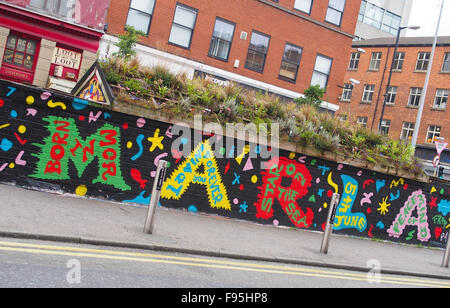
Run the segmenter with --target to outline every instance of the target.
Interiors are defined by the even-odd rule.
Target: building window
[[[358,17],[358,21],[362,22],[364,21],[365,11],[366,13],[367,2],[366,0],[362,0],[362,1]]]
[[[368,117],[358,117],[357,120],[357,124],[365,128],[366,126],[367,128]]]
[[[329,2],[325,20],[335,25],[339,26],[341,25],[342,17],[344,11],[345,5],[346,0],[329,0]]]
[[[217,17],[216,21],[211,41],[209,52],[209,56],[217,58],[223,60],[228,61],[228,58],[231,47],[231,44],[234,36],[235,24],[218,18]]]
[[[358,69],[360,58],[360,54],[359,52],[355,52],[351,54],[351,56],[350,61],[348,69],[353,70],[354,70]]]
[[[314,69],[312,77],[311,84],[313,86],[318,85],[322,88],[325,89],[328,83],[328,79],[331,71],[332,61],[332,59],[321,55],[317,55]]]
[[[381,26],[384,14],[384,9],[370,3],[368,3],[365,16],[364,19],[364,23],[376,28],[380,30]]]
[[[415,125],[414,123],[408,122],[403,122],[402,130],[400,138],[402,140],[411,140],[413,136]]]
[[[290,81],[296,81],[298,71],[301,59],[302,52],[302,48],[287,43],[284,52],[280,70],[279,75],[282,79],[286,79]]]
[[[350,101],[352,97],[353,85],[351,84],[345,84],[344,87],[343,92],[341,98],[342,101]]]
[[[11,33],[8,37],[4,52],[3,63],[9,64],[29,70],[33,70],[36,61],[36,52],[38,44],[37,41],[22,37]]]
[[[308,14],[312,13],[311,12],[312,4],[313,0],[295,0],[294,7],[294,8]]]
[[[430,53],[428,52],[420,52],[418,55],[418,57],[416,65],[416,71],[425,71],[428,69],[428,65],[430,60]]]
[[[141,31],[146,34],[149,34],[149,30],[152,18],[154,8],[155,0],[149,0],[145,1],[139,0],[132,0],[130,6],[129,10],[126,24],[133,27],[137,30]]]
[[[380,52],[373,52],[372,55],[369,67],[369,70],[379,70],[380,65],[382,57],[382,53]]]
[[[448,102],[449,90],[447,89],[437,89],[435,98],[433,108],[440,109],[444,109],[446,108],[447,100]]]
[[[390,126],[391,124],[391,120],[382,120],[380,128],[380,132],[385,135],[388,135],[389,133]]]
[[[396,71],[400,71],[402,70],[405,57],[405,52],[397,52],[394,57],[393,65],[392,69]]]
[[[422,88],[411,88],[408,102],[408,106],[411,107],[417,107],[419,106],[422,93]]]
[[[169,39],[169,43],[182,47],[186,48],[190,48],[192,38],[193,30],[194,30],[197,16],[197,10],[183,5],[177,4],[174,17]]]
[[[69,0],[32,0],[28,2],[30,6],[46,12],[52,15],[63,16],[63,17],[72,18],[75,11],[75,1]]]
[[[395,14],[388,11],[385,11],[382,27],[381,29],[385,32],[395,35],[396,35],[400,27],[401,21],[401,17]]]
[[[429,143],[434,143],[436,138],[440,137],[441,129],[441,127],[440,126],[430,125],[428,128],[426,141],[424,142]]]
[[[262,73],[264,69],[265,61],[268,50],[269,43],[270,41],[270,37],[264,34],[254,31],[253,30],[248,51],[247,56],[245,67],[252,70]]]
[[[366,103],[370,103],[372,102],[375,88],[375,85],[365,85],[363,93],[362,102]]]
[[[397,94],[397,89],[399,89],[395,86],[389,86],[386,95],[386,104],[394,105],[393,104],[395,103],[395,99]]]
[[[450,52],[446,53],[445,52],[444,58],[442,70],[444,72],[450,72]]]

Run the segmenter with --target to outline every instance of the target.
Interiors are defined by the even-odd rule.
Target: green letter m
[[[98,129],[96,133],[87,137],[85,140],[81,138],[74,119],[68,119],[52,116],[42,119],[50,124],[46,127],[51,134],[43,140],[44,144],[33,144],[41,148],[40,153],[32,155],[39,159],[34,173],[30,177],[47,180],[70,180],[69,169],[69,160],[73,162],[79,178],[81,179],[87,167],[92,163],[95,158],[98,158],[98,177],[92,180],[92,184],[99,183],[112,186],[123,191],[129,190],[132,188],[126,184],[121,174],[120,161],[121,154],[120,141],[120,129],[109,124],[105,124],[102,128]]]

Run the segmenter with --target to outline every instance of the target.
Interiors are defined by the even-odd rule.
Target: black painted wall
[[[235,147],[217,147],[220,136],[210,136],[189,130],[192,137],[180,136],[172,133],[174,125],[95,108],[76,98],[0,80],[0,181],[28,188],[76,194],[80,196],[95,197],[127,203],[148,204],[158,159],[169,161],[167,177],[162,190],[161,206],[197,212],[210,213],[267,224],[293,227],[322,232],[333,192],[341,193],[341,200],[336,214],[335,229],[337,233],[429,246],[445,247],[450,227],[450,187],[448,182],[423,183],[396,177],[282,150],[277,156],[267,160],[261,157],[261,148],[252,143],[241,149],[235,139]],[[187,157],[179,157],[183,148],[189,148]],[[195,145],[194,140],[202,140]],[[174,144],[180,145],[172,150]]]

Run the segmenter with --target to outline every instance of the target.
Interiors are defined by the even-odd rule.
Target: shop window
[[[3,63],[9,64],[29,70],[33,70],[36,60],[36,55],[38,44],[37,40],[34,40],[14,34],[9,34],[6,45],[3,59]]]

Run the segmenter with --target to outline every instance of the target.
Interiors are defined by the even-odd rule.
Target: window
[[[350,101],[352,97],[353,85],[351,84],[345,84],[344,87],[343,92],[341,98],[342,101]]]
[[[380,132],[385,135],[388,135],[389,133],[390,126],[391,124],[391,120],[382,120],[380,128]]]
[[[368,117],[358,117],[357,120],[357,124],[363,127],[367,127]]]
[[[402,130],[400,138],[402,140],[411,140],[413,136],[415,125],[414,123],[408,122],[403,122]]]
[[[358,17],[358,21],[362,22],[364,21],[365,11],[366,13],[367,2],[366,0],[362,0],[362,1]]]
[[[395,35],[397,35],[398,29],[399,31],[401,21],[401,17],[388,11],[386,11],[384,15],[383,22],[381,29],[385,32]]]
[[[149,34],[149,30],[152,18],[154,8],[155,0],[148,0],[144,1],[140,0],[132,0],[130,6],[127,19],[126,25],[134,27],[137,30],[141,31],[146,34]]]
[[[405,52],[397,52],[394,57],[392,69],[396,71],[400,71],[402,70],[405,57]]]
[[[345,0],[329,0],[329,2],[325,20],[329,22],[338,26],[340,26],[342,20],[342,16],[344,11],[345,5]]]
[[[450,72],[450,52],[446,53],[445,52],[444,59],[442,70],[444,72]]]
[[[294,7],[294,8],[308,14],[312,13],[311,12],[312,4],[313,0],[295,0]]]
[[[369,70],[379,70],[380,65],[382,56],[382,53],[380,52],[373,52],[372,55],[369,67]]]
[[[186,48],[190,48],[192,38],[192,34],[194,29],[197,15],[197,10],[183,5],[178,4],[176,8],[174,18],[170,35],[169,39],[169,43],[182,47]]]
[[[384,13],[384,9],[370,3],[368,3],[366,11],[366,14],[364,18],[364,23],[369,25],[378,29],[382,28],[381,27],[382,22]]]
[[[448,102],[449,90],[447,89],[437,89],[434,103],[433,108],[440,109],[444,109],[446,108],[447,100]]]
[[[314,69],[312,77],[311,84],[312,86],[317,85],[324,89],[326,88],[331,70],[332,63],[332,59],[321,55],[317,55]]]
[[[395,100],[397,92],[397,87],[395,86],[390,86],[386,94],[386,104],[388,104],[393,105],[395,102]]]
[[[54,15],[64,16],[65,17],[72,18],[74,13],[75,7],[75,1],[69,0],[32,0],[28,2],[30,6]]]
[[[374,89],[375,91],[375,85],[365,85],[363,93],[362,102],[369,103],[371,103],[373,99]]]
[[[270,37],[264,34],[257,32],[253,31],[248,51],[247,56],[245,67],[252,70],[262,73],[264,68],[266,56],[267,55]]]
[[[358,69],[360,58],[360,54],[359,52],[355,52],[351,54],[351,56],[350,61],[348,69],[353,70],[354,70]]]
[[[434,143],[436,138],[440,137],[441,127],[439,126],[430,125],[428,128],[426,141],[424,142],[429,143]]]
[[[4,52],[3,63],[5,63],[20,67],[29,70],[33,70],[35,61],[36,51],[39,42],[14,34],[10,34],[8,37]]]
[[[408,102],[408,106],[411,107],[417,107],[419,106],[422,92],[422,88],[411,88],[410,90],[410,94]]]
[[[209,56],[211,56],[223,60],[228,61],[228,58],[234,34],[235,26],[233,23],[217,18],[216,21],[211,41],[209,52]]]
[[[283,79],[287,79],[295,82],[297,75],[301,59],[302,52],[302,48],[287,43],[284,52],[279,75]]]
[[[418,55],[418,57],[416,65],[416,71],[425,71],[428,69],[428,65],[430,60],[430,53],[428,52],[420,52]]]

